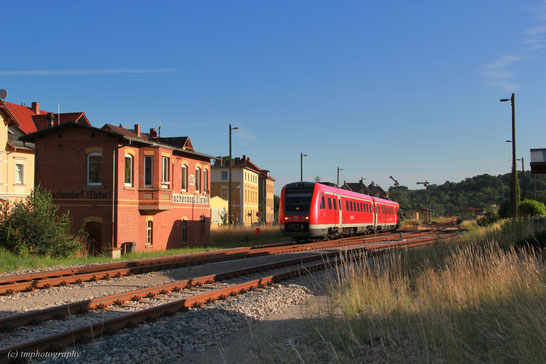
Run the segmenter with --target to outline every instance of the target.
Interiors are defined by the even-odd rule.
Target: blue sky
[[[392,185],[388,175],[393,175],[402,184],[417,189],[416,182],[426,179],[438,184],[484,173],[506,173],[510,170],[511,146],[504,141],[511,138],[510,104],[498,102],[516,92],[517,156],[524,156],[528,170],[529,149],[546,147],[546,0],[425,1],[165,1],[153,3],[135,0],[110,2],[42,1],[2,2],[2,56],[0,60],[0,87],[9,90],[8,102],[17,103],[39,101],[43,110],[84,111],[94,126],[121,123],[128,128],[139,122],[145,130],[162,124],[162,136],[190,136],[196,150],[213,155],[228,154],[228,124],[239,126],[233,137],[234,156],[246,155],[277,179],[276,192],[285,184],[300,179],[300,152],[308,155],[304,160],[304,178],[335,182],[337,166],[343,168],[340,180],[375,182],[386,188]]]

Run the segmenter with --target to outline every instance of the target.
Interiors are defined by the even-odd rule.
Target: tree
[[[274,216],[275,222],[278,222],[279,213],[280,203],[280,196],[276,195],[274,195]]]
[[[316,176],[315,178],[315,182],[319,183],[321,181],[321,177],[320,176]]]
[[[28,197],[15,203],[3,202],[0,208],[0,246],[17,254],[24,255],[29,254],[34,255],[58,257],[65,257],[73,254],[81,248],[78,237],[70,234],[70,217],[68,212],[58,217],[58,206],[53,204],[51,193],[37,186]]]
[[[523,217],[527,217],[540,216],[546,215],[546,208],[544,204],[538,201],[527,199],[519,203],[518,208],[519,215]]]

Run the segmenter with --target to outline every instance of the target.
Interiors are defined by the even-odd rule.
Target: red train
[[[336,236],[361,234],[384,231],[395,230],[400,226],[399,204],[393,201],[378,198],[334,187],[326,184],[309,182],[295,182],[285,185],[281,191],[279,215],[280,227],[286,234],[297,240],[320,238],[332,238]]]

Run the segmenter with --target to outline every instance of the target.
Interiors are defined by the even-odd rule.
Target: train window
[[[357,202],[357,211],[360,212],[361,212],[361,203],[359,202]]]
[[[332,205],[331,198],[328,198],[328,207],[331,211],[332,208]]]
[[[350,201],[346,200],[346,210],[349,211],[349,202]]]
[[[355,211],[355,206],[354,201],[351,201],[351,206],[350,204],[351,208],[351,211]]]
[[[325,198],[324,194],[322,194],[320,206],[320,209],[325,209]]]
[[[337,199],[335,198],[333,198],[333,209],[336,210],[337,210]]]
[[[362,212],[363,212],[363,203],[359,203],[359,211]]]

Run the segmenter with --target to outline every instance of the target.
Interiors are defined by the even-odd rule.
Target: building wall
[[[243,189],[241,192],[241,197],[243,200],[243,206],[242,215],[240,215],[240,221],[242,221],[244,225],[250,225],[254,223],[258,222],[258,218],[256,214],[258,211],[258,191],[259,177],[258,173],[254,171],[249,169],[243,168]]]
[[[33,151],[22,149],[14,149],[8,145],[8,125],[5,125],[5,116],[0,112],[0,197],[13,201],[19,200],[28,196],[34,187],[35,156]],[[16,183],[16,165],[19,164],[23,166],[23,184]]]
[[[211,212],[211,223],[214,227],[214,225],[221,225],[227,223],[228,201],[218,196],[216,196],[211,198],[211,204],[210,202]]]
[[[135,242],[137,251],[162,250],[168,248],[176,248],[186,245],[207,245],[210,240],[210,206],[208,201],[209,193],[202,190],[197,194],[195,189],[195,170],[196,166],[209,171],[208,191],[210,184],[210,162],[189,157],[162,147],[125,146],[119,144],[121,139],[88,129],[66,128],[57,132],[51,132],[37,138],[36,142],[37,158],[37,180],[46,188],[52,191],[54,200],[60,207],[60,212],[70,211],[74,232],[89,222],[100,223],[100,238],[103,248],[119,247],[126,242]],[[101,186],[87,186],[87,153],[102,153]],[[153,156],[153,180],[152,187],[144,187],[144,158],[147,154]],[[125,185],[125,155],[131,155],[133,159],[133,185]],[[162,157],[169,157],[169,185],[162,186],[161,179]],[[188,187],[186,191],[182,191],[181,173],[182,163],[188,166]],[[152,221],[152,244],[147,243],[147,222]],[[198,202],[184,200],[195,196],[199,198]],[[186,240],[182,237],[184,224],[186,228]],[[117,172],[114,174],[114,159]],[[113,153],[117,148],[116,159]]]
[[[273,223],[275,222],[274,209],[274,181],[270,180],[271,179],[266,179],[266,197],[265,201],[266,211],[266,221],[268,224]]]

